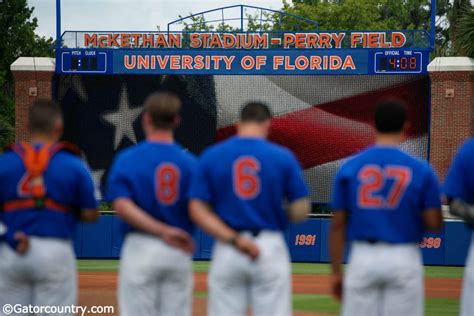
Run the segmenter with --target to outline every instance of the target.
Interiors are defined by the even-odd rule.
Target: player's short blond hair
[[[180,113],[182,103],[180,99],[176,94],[169,92],[155,92],[147,97],[144,104],[145,111],[149,116],[151,120],[153,127],[160,129],[172,129],[176,127],[176,123]]]

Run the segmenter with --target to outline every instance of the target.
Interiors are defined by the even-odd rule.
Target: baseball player
[[[421,252],[417,246],[425,230],[436,231],[442,228],[439,185],[434,172],[428,163],[412,157],[400,150],[397,146],[401,142],[406,124],[406,108],[401,102],[394,100],[385,100],[377,105],[375,113],[376,144],[366,149],[346,162],[339,170],[334,181],[332,208],[334,212],[330,234],[330,250],[333,278],[333,294],[343,302],[342,312],[343,316],[398,316],[403,315],[422,316],[424,309],[423,273]],[[341,263],[346,236],[352,246],[344,282],[342,282]]]
[[[470,138],[460,149],[453,161],[444,184],[443,190],[449,201],[451,213],[464,219],[472,228],[474,224],[474,164],[472,163],[474,156],[474,138]],[[461,302],[461,316],[470,316],[474,315],[474,303],[472,299],[474,296],[474,244],[471,240],[471,245],[466,265]]]
[[[305,218],[310,209],[307,189],[302,176],[301,168],[291,152],[266,140],[270,127],[271,112],[266,105],[256,102],[247,104],[242,108],[237,136],[206,150],[200,159],[197,175],[194,179],[190,194],[190,213],[193,220],[202,228],[217,239],[213,252],[213,257],[209,280],[209,316],[235,316],[246,315],[247,307],[251,306],[253,315],[261,316],[291,315],[291,275],[288,251],[282,231],[286,228],[290,220],[300,221]],[[289,204],[286,211],[282,204],[286,198]]]
[[[121,316],[190,315],[192,299],[192,266],[191,255],[193,251],[192,233],[193,225],[189,219],[187,192],[195,165],[195,158],[174,142],[173,131],[179,124],[180,118],[181,101],[175,94],[159,92],[149,96],[146,100],[142,123],[146,136],[146,140],[120,153],[113,164],[107,183],[107,198],[113,203],[113,207],[124,222],[124,231],[126,235],[121,255],[118,298]]]
[[[57,104],[48,100],[38,100],[29,109],[28,127],[32,142],[16,144],[0,157],[0,202],[3,221],[6,227],[4,242],[0,242],[0,307],[6,304],[28,306],[69,306],[76,303],[77,296],[76,263],[71,240],[77,219],[88,222],[96,220],[98,214],[96,209],[97,205],[94,195],[94,186],[89,172],[79,156],[79,152],[74,146],[57,142],[61,135],[63,127],[61,111]],[[29,240],[29,247],[25,239],[27,235]]]

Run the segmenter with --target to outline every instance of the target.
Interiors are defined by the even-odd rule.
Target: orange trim
[[[27,172],[33,176],[31,177],[37,177],[41,176],[47,167],[49,163],[50,157],[50,150],[53,144],[49,143],[45,144],[39,151],[36,151],[32,145],[22,141],[21,145],[24,151],[23,157],[23,161]]]
[[[61,141],[54,146],[52,150],[51,155],[52,156],[57,152],[63,150],[67,151],[76,155],[79,156],[81,155],[81,150],[74,144],[68,142],[62,141]]]
[[[45,202],[45,208],[51,209],[52,210],[64,212],[68,212],[69,211],[69,207],[56,202],[50,199],[46,199]]]
[[[4,212],[12,212],[30,208],[36,208],[36,204],[34,199],[25,199],[21,200],[15,200],[4,203],[3,208]],[[70,208],[69,207],[56,202],[51,199],[46,199],[44,203],[44,208],[60,212],[68,212]]]

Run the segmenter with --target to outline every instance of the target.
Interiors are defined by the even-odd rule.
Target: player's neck
[[[35,144],[42,144],[53,143],[57,141],[57,138],[51,135],[43,134],[35,134],[37,133],[30,135],[30,143]]]
[[[376,137],[376,145],[387,146],[397,146],[401,143],[402,139],[402,134],[397,133],[394,133],[390,134],[377,134]]]
[[[257,125],[251,124],[246,124],[244,125],[239,125],[238,129],[237,134],[239,137],[250,138],[259,138],[263,139],[267,137],[267,133],[264,129]]]
[[[174,142],[174,138],[173,131],[171,130],[160,130],[156,129],[152,131],[150,131],[147,135],[147,140],[151,142],[168,143],[172,143]]]

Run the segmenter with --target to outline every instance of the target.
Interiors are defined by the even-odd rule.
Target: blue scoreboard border
[[[360,75],[383,74],[426,74],[429,61],[430,49],[306,49],[284,50],[280,49],[258,50],[223,50],[201,49],[192,50],[186,49],[66,49],[59,50],[57,57],[57,74],[102,74],[106,75],[117,74],[155,74],[204,75]],[[191,56],[218,56],[235,57],[234,66],[230,70],[223,67],[216,69],[172,69],[168,66],[162,69],[157,66],[153,69],[125,69],[123,60],[126,55],[133,56]],[[306,69],[302,70],[281,68],[274,69],[272,63],[268,62],[259,69],[252,69],[246,70],[240,65],[240,61],[247,56],[253,57],[264,56],[268,60],[276,56],[288,57],[292,63],[298,56],[304,56],[308,58],[315,56],[323,57],[337,56],[343,59],[347,56],[351,56],[357,69]],[[416,71],[376,71],[375,55],[387,53],[403,55],[408,53],[421,56],[420,69]],[[95,55],[98,59],[97,70],[93,71],[72,70],[66,65],[70,65],[73,55],[84,57]]]

